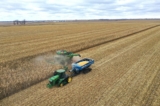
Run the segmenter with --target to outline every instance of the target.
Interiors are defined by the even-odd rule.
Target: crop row
[[[82,56],[86,57],[90,57],[95,59],[95,63],[92,68],[93,70],[89,73],[85,75],[79,75],[73,79],[72,83],[59,89],[47,89],[45,85],[46,85],[47,81],[44,81],[12,96],[3,100],[2,101],[3,105],[54,105],[60,105],[58,104],[65,105],[97,105],[95,106],[104,105],[112,105],[117,104],[115,105],[125,106],[134,104],[145,105],[147,103],[151,105],[153,103],[158,105],[158,98],[156,102],[156,96],[158,94],[150,96],[150,94],[153,90],[154,94],[158,91],[154,88],[157,88],[159,82],[158,78],[159,61],[158,57],[160,56],[159,52],[160,48],[159,47],[160,43],[159,41],[160,37],[159,34],[160,32],[158,27],[141,33],[139,33],[129,37],[105,44],[93,47],[79,52]],[[147,90],[149,91],[147,94]]]
[[[137,26],[129,28],[128,27],[128,26],[122,28],[114,28],[110,30],[107,29],[99,28],[99,32],[98,30],[94,31],[83,32],[83,33],[70,34],[59,36],[52,36],[48,37],[47,35],[43,35],[43,39],[39,40],[35,39],[31,39],[34,41],[32,42],[28,41],[26,42],[22,42],[20,41],[15,44],[15,42],[12,46],[12,39],[10,44],[4,46],[0,46],[1,51],[0,56],[0,63],[10,61],[17,59],[34,55],[50,51],[54,51],[58,49],[69,47],[75,44],[72,43],[74,42],[80,45],[85,42],[87,41],[91,41],[101,39],[105,40],[105,41],[120,37],[121,36],[128,34],[145,29],[152,26],[148,25],[149,26]],[[94,39],[93,37],[94,35]],[[90,45],[92,45],[91,43]]]
[[[43,60],[37,61],[38,57],[43,58],[48,55],[42,55],[43,56],[38,56],[29,61],[15,61],[12,67],[11,67],[10,63],[8,66],[6,63],[6,67],[1,66],[1,71],[0,69],[2,83],[1,84],[1,90],[2,98],[27,87],[45,79],[52,75],[52,73],[55,69],[55,66],[54,66],[47,64],[45,60]],[[94,45],[97,45],[104,42],[132,33],[136,31],[139,31],[145,28],[135,27],[137,28],[133,28],[126,30],[122,30],[121,28],[118,32],[117,30],[118,33],[112,32],[108,32],[108,29],[105,33],[105,30],[102,30],[98,32],[88,33],[84,36],[81,36],[85,38],[81,40],[77,39],[73,40],[73,42],[67,41],[67,40],[63,42],[63,45],[58,45],[57,43],[57,46],[52,48],[53,49],[58,49],[62,48],[72,51],[80,50],[84,48],[90,47]],[[152,32],[158,30],[157,28],[153,29],[149,31]],[[48,54],[49,57],[54,55],[51,53],[49,54]],[[39,52],[40,51],[41,51],[43,47],[40,46]],[[38,51],[38,47],[35,49],[32,50],[37,51]],[[21,51],[20,53],[17,53],[17,56],[20,55]],[[25,53],[29,53],[26,51],[22,52]],[[150,33],[148,32],[147,32],[148,34]]]

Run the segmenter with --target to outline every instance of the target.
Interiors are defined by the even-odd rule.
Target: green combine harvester
[[[58,50],[56,53],[59,55],[63,55],[69,57],[71,59],[74,57],[72,56],[77,56],[81,57],[81,55],[80,54],[76,54],[71,52],[67,52],[66,50]]]
[[[66,85],[66,84],[71,82],[72,80],[73,79],[69,76],[65,74],[67,73],[65,73],[68,69],[68,67],[64,67],[64,69],[60,69],[55,71],[53,76],[49,79],[49,83],[47,85],[48,88],[51,88],[55,85],[57,85],[61,87],[64,85]]]
[[[76,54],[71,52],[69,52],[65,50],[59,50],[55,52],[57,53],[55,54],[58,54],[52,57],[54,58],[46,59],[46,62],[53,64],[60,64],[64,66],[65,66],[70,63],[71,63],[74,56],[78,56],[81,57],[81,55],[80,54]]]

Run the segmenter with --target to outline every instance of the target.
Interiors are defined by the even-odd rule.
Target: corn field
[[[36,26],[32,25],[28,26],[20,26],[0,27],[0,94],[0,105],[5,106],[16,106],[31,105],[44,106],[48,105],[73,106],[142,106],[160,106],[160,58],[160,29],[159,22],[145,21],[121,21],[119,22],[86,22],[68,23],[48,25],[42,25]],[[73,81],[69,84],[61,88],[55,87],[52,89],[45,88],[48,81],[47,79],[52,76],[54,71],[62,66],[60,66],[51,64],[46,62],[45,59],[54,56],[56,50],[63,50],[63,49],[81,54],[82,58],[86,57],[95,59],[95,63],[92,67],[92,72],[85,74],[81,74],[73,78]]]

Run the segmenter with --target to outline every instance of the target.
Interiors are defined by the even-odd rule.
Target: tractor
[[[49,78],[49,83],[47,85],[48,88],[51,88],[55,85],[57,85],[61,87],[67,84],[68,83],[70,83],[72,79],[72,77],[68,76],[65,72],[69,69],[66,67],[63,68],[65,69],[60,69],[56,70],[51,78]]]

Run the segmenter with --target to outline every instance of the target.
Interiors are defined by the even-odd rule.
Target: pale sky
[[[1,0],[0,3],[0,21],[4,21],[21,20],[25,19],[26,20],[66,20],[85,19],[121,19],[128,18],[126,19],[135,18],[160,18],[160,0]]]

